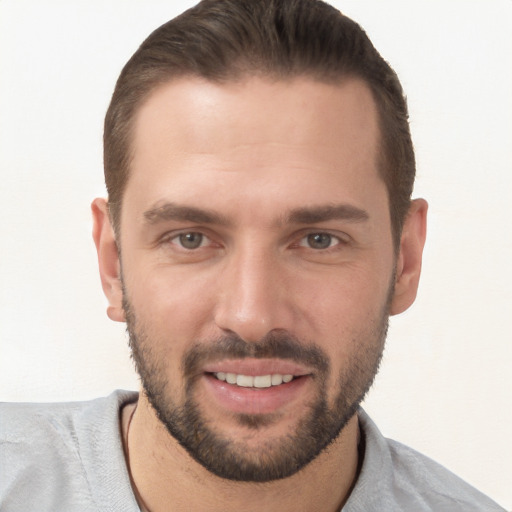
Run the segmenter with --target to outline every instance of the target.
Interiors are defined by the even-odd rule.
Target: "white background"
[[[405,314],[392,320],[387,350],[380,374],[365,406],[386,435],[410,445],[436,459],[510,509],[512,505],[512,0],[391,1],[349,0],[334,3],[364,27],[381,53],[397,70],[408,96],[418,163],[417,195],[429,199],[430,218],[422,284],[416,304]],[[95,0],[52,1],[0,0],[0,400],[42,401],[85,399],[107,394],[114,388],[138,388],[129,358],[123,326],[107,320],[91,235],[89,204],[96,195],[104,195],[101,152],[102,120],[120,68],[150,31],[193,3],[189,1]]]

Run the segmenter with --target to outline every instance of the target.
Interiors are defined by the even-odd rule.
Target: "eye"
[[[339,238],[332,235],[328,233],[323,233],[311,233],[302,238],[299,244],[300,246],[307,247],[317,250],[327,249],[335,245],[338,245],[340,242]]]
[[[196,232],[185,232],[187,233],[182,233],[173,238],[172,241],[177,244],[186,249],[191,250],[196,249],[205,245],[207,240],[207,239],[202,233]]]

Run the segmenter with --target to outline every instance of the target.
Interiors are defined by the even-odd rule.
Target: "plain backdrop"
[[[364,27],[378,49],[398,72],[408,96],[418,167],[415,195],[427,198],[430,204],[429,229],[422,282],[415,306],[392,321],[382,370],[364,406],[385,433],[433,457],[508,508],[512,506],[512,0],[388,1],[350,0],[333,3]],[[101,145],[103,117],[119,70],[149,32],[190,5],[191,1],[121,0],[90,0],[56,1],[0,0],[0,400],[46,401],[87,399],[110,393],[115,388],[139,388],[129,357],[123,324],[110,323],[105,314],[106,302],[102,295],[91,234],[90,201],[104,194]]]

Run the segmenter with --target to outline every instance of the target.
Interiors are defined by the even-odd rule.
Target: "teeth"
[[[289,374],[282,375],[282,374],[263,375],[255,376],[249,376],[241,374],[228,373],[224,372],[218,372],[214,374],[216,378],[222,381],[225,381],[230,384],[235,384],[241,387],[268,388],[268,387],[281,385],[281,384],[290,382],[293,378],[293,375]]]
[[[267,388],[271,386],[271,382],[272,376],[270,375],[266,375],[264,376],[255,376],[253,380],[254,380],[254,387],[259,388]]]
[[[271,385],[275,385],[273,386],[280,385],[283,381],[283,376],[279,374],[275,374],[271,376]]]
[[[241,374],[237,375],[236,382],[237,386],[246,387],[253,387],[254,385],[254,378],[250,376],[240,375]]]

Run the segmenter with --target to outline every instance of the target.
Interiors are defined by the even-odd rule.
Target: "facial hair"
[[[338,437],[343,428],[353,416],[370,388],[378,371],[387,333],[391,292],[379,318],[373,320],[374,327],[365,333],[365,339],[356,340],[360,349],[344,362],[337,379],[337,392],[332,404],[328,404],[328,381],[331,371],[331,365],[326,352],[314,343],[301,341],[285,330],[274,330],[257,342],[247,342],[232,333],[217,339],[197,342],[183,356],[181,365],[185,394],[180,404],[176,390],[171,389],[165,359],[158,356],[155,350],[160,340],[150,339],[147,328],[137,321],[135,313],[124,289],[123,302],[132,355],[144,392],[160,421],[191,457],[213,474],[229,480],[252,482],[267,482],[288,477],[299,471],[315,458]],[[205,363],[227,359],[250,358],[281,358],[314,368],[316,390],[314,399],[308,403],[294,430],[277,439],[262,441],[256,452],[248,450],[243,440],[236,440],[225,435],[202,414],[196,395],[198,381]],[[275,421],[273,414],[237,414],[236,419],[239,424],[256,431]]]

